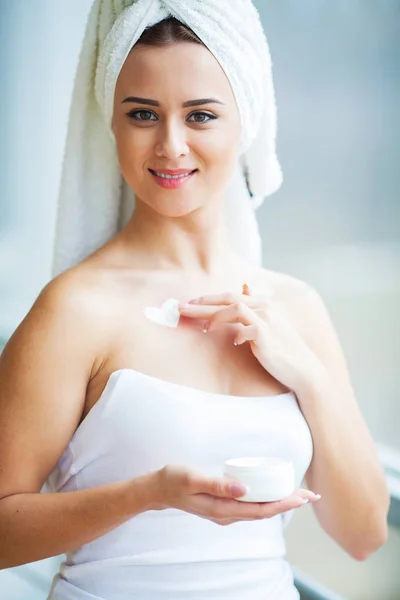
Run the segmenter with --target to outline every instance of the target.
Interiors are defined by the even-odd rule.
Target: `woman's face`
[[[227,77],[213,55],[203,45],[183,42],[162,47],[134,46],[121,71],[116,85],[112,126],[116,140],[118,157],[121,171],[126,181],[140,199],[155,210],[168,216],[180,216],[206,204],[208,200],[223,190],[236,162],[241,128],[237,105]],[[198,170],[182,184],[172,189],[161,186],[151,172],[165,169]],[[210,98],[220,101],[188,106],[182,106],[187,102]],[[136,101],[128,101],[129,97],[136,97]]]

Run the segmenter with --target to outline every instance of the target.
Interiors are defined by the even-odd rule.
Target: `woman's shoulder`
[[[53,305],[68,307],[81,307],[97,305],[99,297],[99,293],[104,287],[105,282],[104,277],[98,277],[92,269],[85,266],[78,265],[67,270],[61,273],[52,279],[44,286],[39,295],[39,299]]]
[[[307,282],[290,274],[261,267],[256,274],[257,282],[265,291],[266,296],[274,297],[276,299],[284,301],[298,300],[301,297],[306,297],[315,291],[311,285]]]
[[[70,310],[88,315],[88,318],[93,325],[107,331],[112,331],[120,320],[128,313],[131,319],[135,313],[134,307],[138,304],[140,297],[146,290],[146,278],[143,272],[116,266],[103,261],[86,260],[63,272],[50,281],[42,291],[41,295],[47,297],[46,304],[57,306],[60,314]]]
[[[285,273],[263,268],[260,273],[260,279],[263,283],[266,297],[269,297],[277,306],[283,310],[298,332],[308,336],[314,329],[324,328],[329,320],[329,316],[327,308],[323,299],[319,292],[308,282],[292,275]]]
[[[55,322],[68,321],[73,325],[79,324],[81,337],[86,335],[98,339],[100,335],[105,338],[112,327],[109,317],[117,312],[113,307],[118,295],[114,290],[113,278],[100,270],[84,264],[80,264],[61,273],[49,281],[41,291],[36,300],[33,309],[36,304],[36,313],[52,315]]]
[[[336,335],[332,319],[328,308],[321,294],[309,283],[289,274],[263,269],[263,277],[265,282],[274,292],[272,296],[276,306],[283,311],[291,323],[304,340],[318,355],[323,347],[327,344],[331,344]]]

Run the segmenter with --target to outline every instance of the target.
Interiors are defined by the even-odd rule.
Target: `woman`
[[[244,144],[244,122],[251,128],[251,109],[246,114],[237,80],[226,75],[210,46],[175,17],[163,15],[164,5],[185,11],[179,2],[160,3],[144,0],[126,6],[103,45],[98,61],[118,55],[120,35],[133,26],[140,32],[115,76],[115,87],[107,85],[112,69],[104,67],[104,97],[97,70],[97,93],[106,121],[110,115],[119,168],[128,187],[135,191],[135,211],[124,226],[100,246],[90,222],[76,218],[76,226],[99,247],[59,274],[46,286],[8,343],[0,359],[1,390],[0,419],[8,425],[0,440],[1,484],[0,494],[1,564],[4,568],[67,552],[67,559],[54,579],[49,599],[64,599],[271,599],[287,600],[299,598],[285,554],[283,530],[288,512],[322,495],[314,507],[321,526],[349,554],[360,561],[384,544],[389,499],[384,476],[372,439],[356,403],[341,350],[325,308],[318,294],[302,281],[258,266],[232,248],[223,214],[223,195]],[[294,462],[297,488],[290,497],[271,503],[240,502],[246,488],[221,475],[223,461],[234,456],[278,455]],[[180,300],[178,327],[167,327],[146,317],[169,298]],[[226,33],[221,28],[219,43],[239,31],[250,3],[238,2],[235,18],[226,8]],[[208,28],[217,22],[215,13],[205,11],[217,3],[192,0],[194,25],[201,16]],[[78,232],[64,216],[76,200],[71,193],[58,225],[73,238]],[[101,195],[102,168],[90,172],[85,162],[84,173]],[[94,153],[100,146],[100,138],[83,137]],[[84,198],[102,215],[93,187],[91,197]],[[187,174],[180,179],[164,177],[176,169]],[[47,479],[54,493],[39,494]],[[107,2],[95,2],[96,9],[110,7]],[[112,116],[104,101],[112,97]],[[304,476],[309,489],[298,488]],[[161,13],[149,17],[156,4]]]

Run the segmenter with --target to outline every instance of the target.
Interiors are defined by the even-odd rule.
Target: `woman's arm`
[[[151,508],[156,499],[156,474],[150,473],[137,478],[77,491],[58,493],[18,493],[0,499],[0,570],[43,559],[65,553],[79,546],[90,542],[120,525],[129,519]]]
[[[85,401],[87,386],[105,352],[109,338],[104,297],[96,282],[73,272],[67,272],[49,283],[40,294],[29,312],[10,338],[0,357],[0,567],[5,568],[59,554],[98,537],[139,512],[145,510],[151,496],[150,477],[74,492],[40,494],[42,487],[70,441],[80,421]]]
[[[306,481],[309,488],[321,494],[322,500],[314,506],[318,520],[325,531],[356,560],[364,560],[385,543],[388,534],[387,519],[390,501],[384,470],[380,462],[377,450],[354,395],[343,351],[328,312],[319,294],[308,286],[302,285],[302,329],[307,344],[326,368],[326,373],[312,381],[307,381],[301,389],[295,390],[303,413],[311,430],[314,447],[312,462],[306,474]]]

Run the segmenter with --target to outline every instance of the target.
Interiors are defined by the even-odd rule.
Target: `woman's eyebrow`
[[[225,104],[219,100],[215,98],[203,98],[205,99],[200,99],[187,101],[182,104],[182,107],[196,106],[201,105],[212,103],[217,103],[223,105]],[[159,102],[155,100],[137,97],[133,96],[129,96],[122,101],[122,103],[129,102],[151,105],[152,106],[160,106]]]

